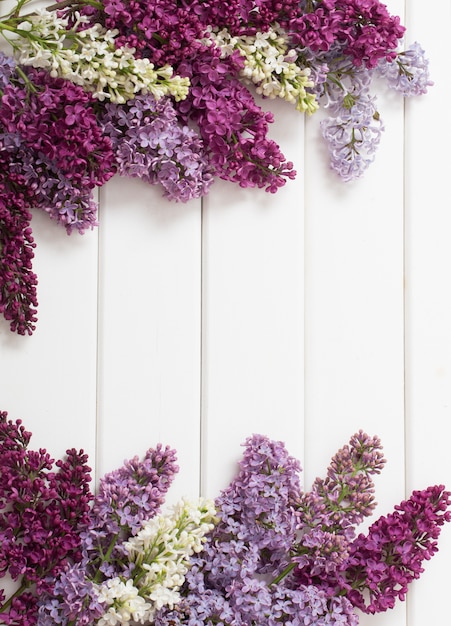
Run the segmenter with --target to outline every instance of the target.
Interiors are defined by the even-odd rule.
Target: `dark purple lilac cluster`
[[[53,578],[60,573],[68,562],[79,562],[82,557],[80,530],[87,525],[91,495],[89,487],[90,469],[87,465],[87,457],[82,451],[68,450],[66,460],[57,461],[54,468],[54,462],[44,448],[34,452],[29,447],[31,433],[26,431],[20,420],[13,422],[7,419],[7,412],[0,412],[0,577],[7,575],[17,582],[17,590],[7,599],[0,590],[0,623],[10,626],[31,626],[37,622],[37,599],[51,588]]]
[[[350,57],[354,65],[358,67],[362,65],[369,68],[375,67],[380,59],[395,60],[398,42],[403,36],[406,28],[400,24],[400,17],[390,15],[386,6],[377,0],[320,0],[304,4],[312,6],[310,10],[292,20],[289,24],[289,31],[295,43],[303,47],[307,47],[314,51],[329,51],[333,45],[339,45],[342,49],[344,54]]]
[[[430,559],[438,549],[437,542],[441,527],[446,522],[451,521],[451,494],[445,490],[443,485],[429,487],[422,491],[414,491],[409,499],[396,506],[394,512],[380,518],[370,527],[367,536],[359,535],[353,544],[337,578],[339,585],[347,595],[355,606],[367,613],[374,613],[393,608],[397,599],[404,600],[408,590],[408,585],[424,571],[423,562]]]
[[[220,520],[210,535],[202,553],[193,559],[182,592],[183,599],[174,609],[164,608],[156,614],[156,626],[206,625],[243,626],[254,622],[262,626],[276,626],[281,623],[302,626],[306,624],[352,626],[358,625],[357,608],[367,612],[382,611],[392,607],[396,598],[404,599],[408,582],[420,574],[422,561],[434,553],[441,526],[451,519],[451,495],[440,486],[416,492],[393,513],[376,521],[366,536],[355,536],[355,527],[373,512],[375,506],[372,476],[380,472],[385,462],[379,440],[360,431],[333,457],[325,478],[316,480],[308,493],[301,490],[299,478],[299,462],[288,454],[284,445],[257,434],[246,441],[244,454],[237,476],[215,501]],[[371,595],[369,605],[363,599],[367,591]]]
[[[47,72],[34,70],[17,73],[11,60],[0,53],[0,80],[2,95],[0,110],[0,311],[9,322],[11,329],[19,334],[30,334],[35,330],[37,299],[36,290],[37,278],[32,269],[34,244],[31,226],[31,209],[40,208],[66,227],[68,233],[75,229],[81,232],[96,225],[96,206],[92,194],[94,187],[105,183],[115,172],[115,162],[110,140],[102,133],[92,106],[92,98],[82,88],[62,79],[52,78]]]

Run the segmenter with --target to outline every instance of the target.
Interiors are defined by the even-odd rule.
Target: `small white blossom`
[[[133,584],[131,579],[125,583],[117,577],[108,580],[97,588],[99,602],[108,604],[109,608],[101,618],[97,622],[98,626],[114,626],[118,624],[125,626],[129,624],[131,620],[142,623],[147,620],[149,615],[153,610],[151,605],[145,601],[143,597],[139,595],[139,591]]]

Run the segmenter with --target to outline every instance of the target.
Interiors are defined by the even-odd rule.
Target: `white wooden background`
[[[386,4],[408,25],[406,44],[418,40],[427,49],[434,85],[428,95],[406,102],[389,92],[379,92],[379,104],[386,128],[375,164],[361,181],[344,185],[329,170],[316,116],[307,120],[284,103],[270,103],[278,118],[271,132],[300,173],[275,196],[217,181],[207,199],[187,205],[171,204],[161,198],[159,189],[116,177],[101,190],[100,227],[94,232],[69,237],[42,214],[32,217],[37,247],[34,265],[39,277],[39,324],[32,338],[12,335],[5,322],[0,322],[0,407],[33,431],[33,442],[59,457],[69,447],[84,447],[98,476],[160,441],[178,449],[180,472],[168,499],[200,493],[214,498],[233,476],[244,439],[255,431],[285,441],[291,453],[302,461],[306,489],[324,471],[331,456],[358,428],[382,437],[388,464],[376,484],[379,516],[413,491],[440,482],[451,488],[449,441],[451,436],[451,206],[449,195],[451,133],[448,112],[451,93],[447,44],[451,27],[451,1],[393,0]],[[360,619],[363,626],[422,626],[445,623],[450,583],[451,527],[443,530],[439,553],[428,563],[422,578],[413,585],[408,600],[389,613]]]

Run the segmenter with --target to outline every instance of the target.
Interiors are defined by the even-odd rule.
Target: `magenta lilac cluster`
[[[88,522],[90,501],[92,497],[89,486],[90,469],[87,465],[87,457],[83,451],[67,450],[67,459],[54,462],[45,449],[33,450],[29,447],[31,433],[26,430],[19,419],[15,422],[8,420],[6,411],[0,414],[0,577],[8,576],[17,583],[16,591],[8,599],[0,589],[0,623],[10,626],[31,626],[36,623],[37,605],[39,596],[51,590],[54,580],[69,562],[78,562],[82,559],[81,532]]]

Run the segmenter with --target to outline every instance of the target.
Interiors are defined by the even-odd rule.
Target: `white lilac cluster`
[[[310,68],[300,67],[296,62],[298,54],[294,49],[289,49],[286,39],[280,29],[275,26],[264,32],[257,32],[254,36],[247,35],[233,36],[226,28],[214,33],[211,29],[209,35],[211,40],[220,48],[223,57],[228,56],[238,51],[244,59],[244,66],[240,73],[241,77],[247,82],[254,83],[258,94],[273,99],[278,97],[296,105],[297,111],[312,113],[318,109],[319,105],[315,94],[306,90],[315,86],[310,77],[311,72]]]
[[[136,49],[126,46],[116,47],[115,39],[119,31],[107,29],[97,23],[88,27],[82,26],[89,23],[89,17],[75,13],[76,20],[73,25],[69,25],[69,18],[59,16],[57,12],[41,9],[23,19],[17,27],[17,31],[31,35],[21,38],[19,46],[15,46],[15,57],[18,64],[47,69],[52,77],[61,77],[81,86],[97,99],[123,104],[139,93],[150,93],[157,99],[167,95],[173,96],[176,101],[184,99],[189,92],[189,78],[174,75],[173,69],[169,64],[157,69],[147,58],[135,58]]]
[[[159,515],[145,521],[138,533],[122,544],[131,567],[131,576],[125,583],[123,577],[117,577],[108,580],[97,587],[99,601],[106,604],[109,608],[98,621],[98,626],[111,626],[128,624],[131,619],[142,624],[153,619],[156,611],[164,607],[172,610],[180,599],[179,589],[184,582],[189,566],[190,557],[202,550],[206,534],[214,528],[216,511],[212,500],[200,499],[196,504],[184,498],[166,515]]]

